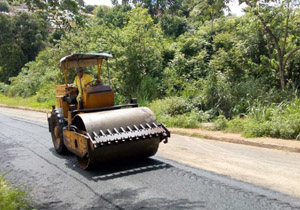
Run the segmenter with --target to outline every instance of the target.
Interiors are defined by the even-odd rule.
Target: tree
[[[0,81],[8,83],[10,77],[16,76],[20,71],[24,64],[35,59],[36,56],[39,52],[44,46],[44,42],[48,35],[48,27],[46,21],[42,19],[39,15],[35,13],[31,14],[24,12],[18,14],[14,16],[9,16],[4,14],[0,14],[0,64],[1,68],[0,77]]]
[[[150,100],[158,96],[158,88],[161,83],[160,79],[163,71],[162,66],[162,57],[161,53],[163,45],[162,44],[162,33],[159,26],[155,25],[151,17],[146,9],[136,8],[131,11],[129,16],[130,18],[128,24],[122,29],[115,29],[113,42],[111,43],[113,47],[112,52],[116,58],[115,68],[118,69],[116,73],[119,80],[120,80],[118,86],[121,86],[120,90],[121,94],[127,97],[140,96],[147,100]]]
[[[95,21],[100,25],[102,24],[107,25],[112,27],[116,27],[123,28],[128,22],[129,18],[128,13],[131,9],[131,7],[130,6],[122,5],[117,5],[112,8],[102,5],[103,6],[98,6],[94,11],[94,13],[96,17],[94,20]]]
[[[97,6],[91,5],[87,5],[86,7],[85,5],[85,10],[88,14],[92,14],[93,12],[96,7]]]
[[[134,7],[140,6],[144,8],[148,9],[149,13],[152,17],[158,16],[164,13],[165,9],[169,8],[170,9],[178,9],[182,2],[181,0],[124,0],[122,2],[122,4],[127,4],[132,3],[136,6]]]
[[[119,4],[118,0],[111,0],[113,6],[114,5],[115,6]]]
[[[77,0],[79,1],[73,0],[50,0],[52,1],[37,0],[31,1],[33,0],[23,0],[30,10],[34,11],[34,10],[38,9],[46,13],[48,17],[50,22],[54,23],[57,26],[62,27],[65,29],[71,29],[72,27],[72,23],[74,26],[74,23],[79,26],[81,26],[85,25],[85,20],[84,16],[81,12],[82,8],[79,3],[80,1],[82,5],[82,0]],[[13,4],[14,0],[8,0],[9,3]]]
[[[25,59],[24,55],[20,49],[20,47],[15,43],[14,39],[14,35],[13,31],[14,25],[12,17],[9,16],[4,14],[0,14],[0,66],[2,67],[0,71],[0,80],[1,82],[5,82],[7,83],[10,76],[15,76],[18,72],[18,71],[21,67]]]
[[[102,18],[102,19],[107,15],[111,8],[108,6],[103,5],[96,7],[96,9],[94,11],[95,16],[98,18]]]
[[[191,7],[192,8],[190,14],[191,19],[195,22],[196,21],[204,22],[208,20],[211,21],[211,32],[213,32],[214,26],[214,20],[224,15],[223,9],[227,8],[226,2],[227,4],[230,0],[191,0],[190,8]]]
[[[285,89],[286,83],[285,73],[287,63],[292,56],[300,49],[300,45],[299,41],[297,37],[300,32],[299,27],[292,30],[290,26],[297,20],[296,15],[299,19],[299,13],[293,5],[291,0],[283,1],[276,3],[279,1],[272,1],[273,5],[268,2],[270,1],[260,1],[256,0],[252,1],[248,0],[240,0],[240,4],[241,3],[245,2],[249,7],[248,11],[254,14],[261,23],[263,27],[266,38],[268,42],[268,47],[271,53],[275,53],[276,57],[277,63],[276,63],[279,75],[281,89]],[[271,44],[273,44],[275,49],[271,48]],[[290,39],[292,43],[287,43]]]
[[[15,24],[14,31],[14,36],[16,44],[20,47],[23,53],[26,57],[28,62],[34,60],[37,55],[44,46],[45,45],[45,41],[48,35],[48,29],[49,27],[47,23],[39,14],[35,13],[31,14],[24,12],[22,12],[15,16],[14,19]]]
[[[76,0],[79,5],[83,7],[85,6],[84,0]]]
[[[0,12],[9,12],[9,7],[7,3],[5,2],[0,2]]]
[[[165,35],[177,37],[182,34],[188,30],[188,23],[186,18],[175,15],[168,14],[164,14],[161,18],[160,21],[162,30],[164,31]]]

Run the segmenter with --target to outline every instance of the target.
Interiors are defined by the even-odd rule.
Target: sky
[[[243,15],[242,7],[243,8],[244,6],[243,5],[241,6],[239,5],[237,0],[233,0],[235,1],[231,1],[231,3],[229,5],[231,12],[231,13],[236,15],[239,16]],[[88,5],[103,5],[112,6],[111,1],[112,0],[84,0],[85,4]],[[121,2],[121,0],[118,1]]]
[[[111,1],[112,0],[84,0],[85,4],[88,5],[103,5],[112,6]]]

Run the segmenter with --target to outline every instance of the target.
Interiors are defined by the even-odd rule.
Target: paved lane
[[[24,184],[30,190],[30,194],[38,209],[246,209],[300,209],[300,203],[299,199],[253,185],[231,179],[225,176],[219,175],[203,170],[190,167],[159,157],[152,158],[145,161],[125,162],[117,164],[103,166],[93,171],[84,171],[79,168],[73,155],[60,156],[54,152],[49,132],[46,124],[23,119],[11,116],[0,115],[0,171],[12,171],[6,176],[16,184]]]

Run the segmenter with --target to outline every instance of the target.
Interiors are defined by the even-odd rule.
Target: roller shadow
[[[101,165],[100,167],[95,167],[91,172],[90,170],[91,179],[95,181],[102,180],[108,180],[123,177],[147,172],[152,171],[169,168],[172,167],[172,166],[160,161],[152,159],[153,158],[143,158],[145,159],[137,160],[130,160],[112,163],[110,164]]]
[[[171,168],[172,166],[166,163],[150,158],[135,159],[123,160],[115,162],[105,163],[101,163],[95,164],[90,170],[85,170],[81,169],[77,161],[76,156],[69,152],[65,154],[61,155],[56,152],[53,147],[50,150],[54,156],[62,160],[66,160],[65,165],[68,168],[79,173],[79,174],[88,179],[94,181],[102,181],[114,179],[142,173],[163,169]]]
[[[76,165],[79,167],[73,168],[75,167],[72,168],[85,177],[91,180],[96,182],[99,181],[103,181],[110,180],[122,177],[124,177],[147,172],[152,171],[168,168],[172,167],[172,166],[163,162],[149,158],[145,158],[143,159],[136,160],[130,159],[132,160],[126,160],[115,162],[95,165],[92,169],[86,171],[80,168],[78,164]]]

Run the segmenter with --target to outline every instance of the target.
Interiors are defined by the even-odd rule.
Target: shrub
[[[165,115],[161,116],[157,116],[157,120],[162,122],[166,124],[167,126],[172,127],[192,128],[195,128],[199,126],[199,123],[197,119],[197,114],[194,112],[189,112],[191,113],[187,113],[180,115],[173,116]]]
[[[248,119],[250,120],[246,120],[245,122],[243,135],[246,137],[260,137],[267,136],[267,133],[269,133],[269,128],[270,128],[268,123],[260,123],[257,121],[253,119]]]
[[[5,2],[0,2],[0,12],[9,12],[9,5]]]
[[[8,85],[4,83],[0,82],[0,93],[3,94],[4,93],[6,88],[7,88]]]
[[[55,100],[56,92],[55,84],[51,83],[49,84],[48,84],[43,87],[36,93],[37,101],[37,102],[42,103],[46,102],[47,101],[53,101]]]
[[[239,118],[235,118],[228,123],[228,129],[226,130],[237,132],[242,132],[244,136],[249,137],[262,137],[266,136],[271,137],[289,139],[298,139],[300,132],[300,112],[299,108],[300,104],[300,100],[297,98],[289,102],[285,102],[278,104],[272,104],[267,106],[260,104],[255,105],[257,106],[250,107],[248,117],[243,119]]]
[[[228,124],[228,122],[225,116],[223,115],[219,115],[221,116],[218,116],[216,120],[215,119],[213,129],[216,130],[225,130],[227,128]]]
[[[244,124],[246,123],[242,122],[247,119],[244,118],[236,117],[231,120],[229,121],[228,122],[226,130],[230,132],[236,133],[240,133],[244,132]]]
[[[199,124],[198,117],[199,119],[199,113],[194,110],[192,110],[192,108],[188,102],[187,100],[182,97],[170,97],[163,99],[154,101],[150,105],[151,110],[153,110],[156,116],[158,121],[161,121],[167,125],[167,126],[174,127],[194,128],[198,126]]]
[[[156,114],[161,115],[167,115],[172,116],[181,115],[185,113],[190,112],[192,109],[189,102],[185,99],[182,97],[170,97],[163,99],[154,101],[150,106],[152,107]]]

